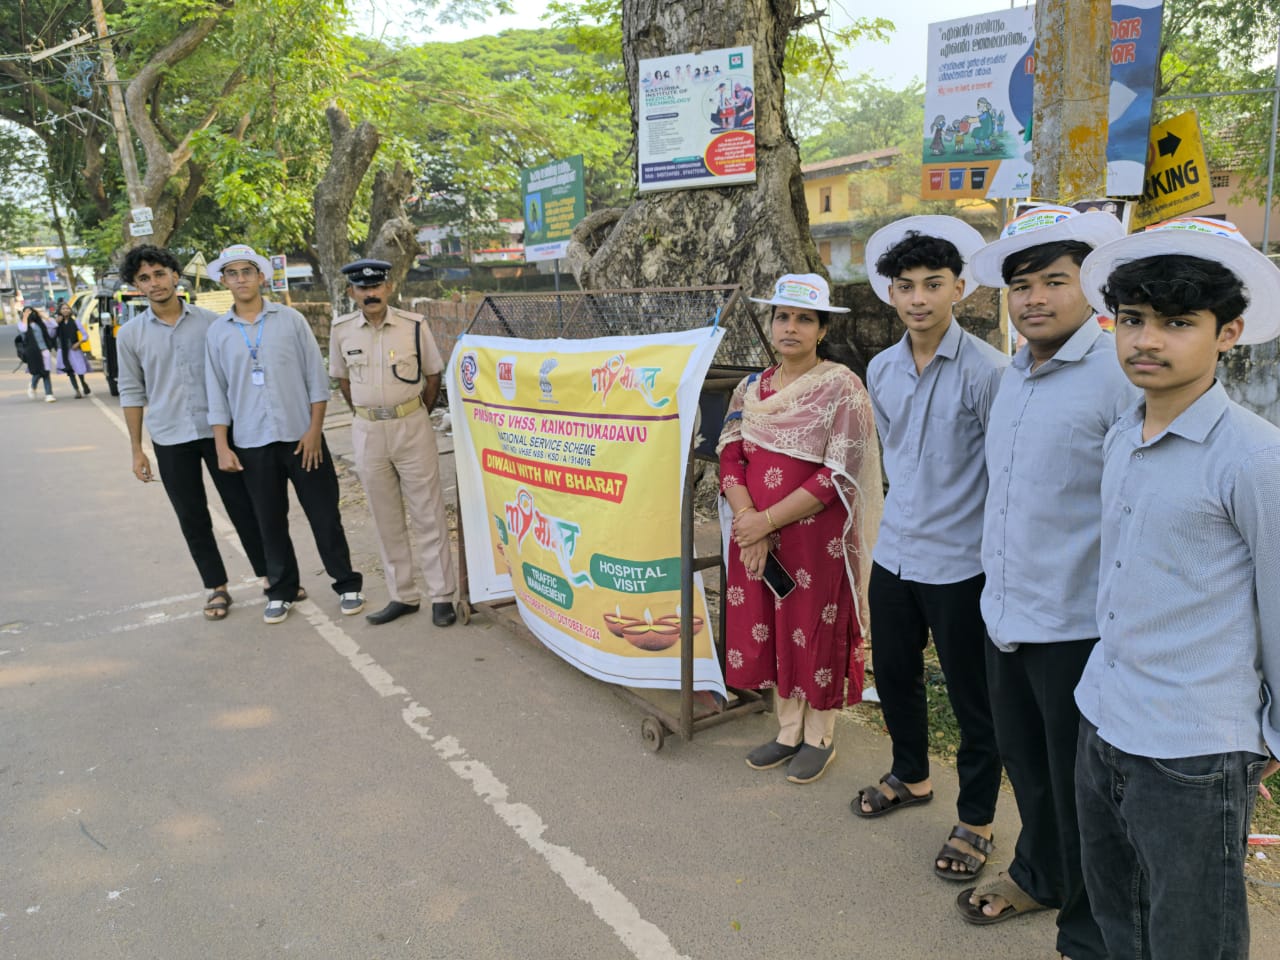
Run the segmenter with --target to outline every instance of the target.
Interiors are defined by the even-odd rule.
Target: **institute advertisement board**
[[[583,340],[539,340],[463,335],[450,358],[448,390],[454,437],[470,597],[489,602],[515,597],[523,622],[544,645],[583,671],[604,681],[633,687],[678,688],[680,675],[681,497],[701,386],[724,331],[703,329],[692,332]],[[701,576],[694,573],[694,689],[725,693]]]
[[[638,190],[642,192],[753,183],[756,178],[754,79],[751,46],[702,51],[640,60],[638,74]]]
[[[566,255],[573,229],[585,216],[584,164],[581,154],[533,168],[522,169],[520,175],[521,196],[523,200],[525,261],[532,262],[562,259]]]

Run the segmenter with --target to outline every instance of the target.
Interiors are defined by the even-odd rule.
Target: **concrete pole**
[[[107,22],[102,0],[91,0],[100,48],[104,76],[106,83],[113,125],[116,132],[123,170],[131,206],[136,208],[144,205],[140,175],[134,150],[112,48],[110,43]]]
[[[1111,0],[1055,0],[1036,4],[1036,64],[1033,111],[1033,198],[1065,204],[1106,195],[1106,152],[1109,118]]]

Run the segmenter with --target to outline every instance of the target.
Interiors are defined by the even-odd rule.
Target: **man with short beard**
[[[205,351],[207,330],[217,317],[212,311],[190,304],[178,296],[179,263],[170,251],[146,244],[129,250],[120,269],[123,281],[135,285],[148,300],[148,309],[122,328],[117,338],[120,401],[130,437],[134,475],[145,484],[155,479],[141,440],[144,417],[155,453],[157,469],[205,588],[211,591],[203,610],[206,620],[224,620],[232,603],[227,574],[213,531],[201,468],[204,463],[257,577],[266,576],[266,564],[263,543],[250,497],[240,474],[220,471],[208,411],[205,382]]]
[[[960,894],[956,905],[966,921],[983,926],[1047,907],[1059,909],[1057,949],[1072,960],[1104,960],[1107,956],[1082,880],[1074,781],[1078,714],[1072,694],[1099,634],[1096,614],[1101,528],[1101,484],[1103,437],[1137,395],[1116,362],[1113,336],[1103,331],[1079,284],[1080,265],[1093,247],[1124,235],[1119,220],[1101,212],[1081,214],[1068,207],[1039,206],[1008,223],[998,239],[974,254],[971,270],[980,284],[1007,287],[1010,318],[1026,341],[1008,367],[991,408],[985,448],[989,485],[984,514],[982,611],[991,641],[986,648],[990,699],[1000,753],[1013,786],[1022,826],[1009,869]]]
[[[413,556],[404,517],[407,509],[418,551],[418,562],[432,602],[432,621],[436,627],[447,627],[456,620],[453,602],[456,586],[445,510],[442,497],[437,447],[429,413],[439,394],[443,362],[423,317],[387,305],[393,291],[388,278],[390,262],[365,258],[341,268],[351,283],[347,292],[360,308],[335,320],[330,340],[330,371],[353,410],[352,439],[357,472],[364,486],[377,534],[390,601],[387,606],[365,617],[373,625],[383,624],[419,610],[421,594],[414,581]]]

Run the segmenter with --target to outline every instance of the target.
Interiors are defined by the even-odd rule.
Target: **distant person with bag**
[[[36,386],[39,381],[43,381],[45,402],[50,403],[57,402],[52,390],[50,372],[54,365],[54,355],[57,348],[56,339],[49,330],[36,307],[28,307],[19,322],[19,329],[22,335],[22,347],[21,356],[31,376],[30,384],[27,392],[30,399],[36,399]]]
[[[81,346],[88,343],[88,333],[73,315],[72,309],[69,303],[63,302],[58,306],[56,334],[58,346],[58,369],[69,377],[77,400],[92,393],[84,376],[90,371],[88,357]]]
[[[751,299],[773,307],[769,333],[780,363],[742,380],[733,394],[719,442],[723,526],[729,526],[726,589],[727,679],[731,687],[774,690],[775,711],[780,727],[777,737],[749,752],[745,762],[760,771],[787,764],[787,780],[803,785],[821,777],[834,757],[833,734],[838,709],[860,701],[864,669],[863,639],[867,634],[866,586],[871,564],[871,542],[884,503],[879,453],[871,401],[860,379],[845,366],[825,359],[822,344],[832,312],[849,312],[831,305],[827,281],[815,274],[781,276],[770,299]]]

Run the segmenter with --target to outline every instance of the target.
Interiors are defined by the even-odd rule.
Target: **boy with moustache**
[[[965,921],[982,926],[1047,908],[1058,908],[1057,950],[1072,960],[1106,960],[1107,955],[1091,911],[1081,872],[1073,781],[1078,717],[1072,693],[1099,633],[1095,614],[1100,536],[1102,449],[1107,430],[1132,403],[1136,393],[1116,363],[1112,336],[1102,330],[1079,284],[1079,267],[1092,248],[1124,235],[1120,221],[1107,214],[1047,205],[1036,207],[1006,225],[998,239],[973,256],[973,274],[984,285],[1008,287],[1008,314],[1027,342],[1014,357],[993,403],[985,450],[989,485],[984,513],[982,610],[991,642],[986,649],[990,695],[1000,753],[1012,783],[1022,825],[1009,869],[960,894],[956,905]]]
[[[1280,739],[1280,429],[1233,402],[1215,377],[1218,359],[1238,343],[1265,343],[1280,334],[1280,272],[1228,222],[1181,218],[1099,248],[1084,263],[1081,279],[1092,303],[1116,316],[1116,346],[1124,373],[1143,394],[1106,437],[1102,491],[1103,533],[1097,613],[1101,634],[1076,692],[1081,719],[1076,778],[1085,880],[1110,955],[1137,955],[1168,960],[1245,960],[1249,954],[1249,927],[1243,866],[1253,804],[1262,778],[1276,770]]]
[[[901,341],[872,359],[866,376],[890,485],[873,557],[869,592],[874,678],[892,743],[892,766],[878,784],[863,788],[850,804],[856,816],[875,817],[931,800],[923,654],[931,633],[962,735],[957,761],[960,784],[956,826],[933,862],[936,875],[951,881],[976,877],[993,849],[991,833],[1002,769],[990,713],[983,650],[986,641],[979,601],[983,582],[980,548],[987,475],[982,453],[990,407],[1008,359],[996,349],[960,328],[953,315],[954,305],[976,289],[965,263],[986,242],[974,228],[951,216],[915,216],[877,230],[866,246],[867,269],[877,296],[894,307],[907,330]]]

